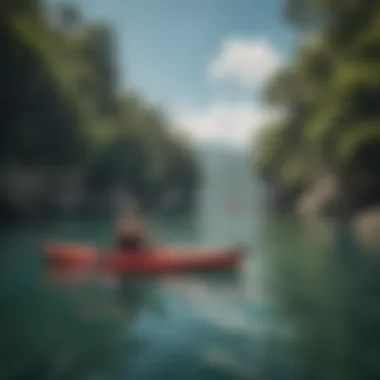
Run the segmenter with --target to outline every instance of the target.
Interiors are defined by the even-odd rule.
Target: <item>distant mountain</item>
[[[230,244],[234,242],[245,242],[250,240],[253,230],[252,221],[255,214],[256,196],[256,184],[252,173],[249,154],[244,151],[233,148],[227,145],[215,144],[205,144],[199,148],[200,159],[204,173],[198,200],[198,207],[200,219],[200,229],[204,235],[203,240],[213,244]]]
[[[229,199],[239,199],[244,202],[248,201],[253,195],[255,186],[250,164],[249,156],[246,152],[235,149],[228,146],[205,144],[199,150],[203,169],[203,185],[201,191],[201,199],[203,204],[211,205],[217,203],[224,203]]]
[[[218,171],[223,170],[224,173],[239,171],[244,171],[249,170],[248,166],[250,165],[249,161],[249,154],[245,151],[237,149],[227,145],[217,144],[205,143],[198,148],[200,157],[205,173],[209,173],[216,170]]]
[[[199,146],[199,150],[200,154],[206,156],[206,157],[213,156],[223,156],[227,155],[230,157],[234,157],[238,158],[247,157],[248,153],[245,151],[234,147],[227,144],[215,143],[204,143],[200,145]]]

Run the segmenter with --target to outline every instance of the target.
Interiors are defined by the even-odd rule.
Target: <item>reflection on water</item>
[[[262,257],[250,245],[244,263],[238,272],[230,273],[216,273],[125,279],[119,288],[120,282],[114,278],[105,278],[103,283],[118,290],[115,299],[121,299],[124,307],[125,319],[128,323],[128,334],[141,343],[141,349],[135,352],[125,371],[130,379],[142,379],[193,378],[208,379],[215,378],[236,379],[251,378],[256,375],[269,377],[280,371],[284,378],[286,373],[293,373],[293,365],[287,344],[289,337],[281,321],[276,317],[271,305],[263,294],[261,276],[265,271]],[[112,243],[111,226],[110,221],[94,221],[90,223],[77,221],[70,221],[51,224],[45,228],[33,231],[25,231],[21,242],[19,230],[13,242],[13,251],[30,251],[32,245],[37,250],[40,243],[46,237],[73,241],[94,242],[104,247]],[[160,237],[160,241],[173,244],[199,244],[201,240],[197,231],[198,226],[196,221],[183,219],[171,220],[152,218],[150,222],[152,230]],[[255,248],[260,245],[256,241]]]
[[[379,350],[379,265],[354,243],[349,232],[343,228],[335,228],[333,244],[321,244],[320,235],[308,234],[293,222],[286,220],[264,228],[250,246],[242,267],[236,273],[184,275],[125,279],[123,286],[114,277],[104,278],[102,284],[119,291],[114,298],[122,301],[127,336],[140,343],[140,349],[134,351],[123,373],[130,379],[214,379],[278,379],[295,378],[300,372],[300,361],[309,369],[306,378],[325,379],[377,379],[379,373],[377,361]],[[9,234],[3,242],[12,253],[26,255],[37,251],[42,239],[47,237],[87,242],[92,241],[106,247],[112,242],[109,221],[94,221],[90,223],[71,221],[51,224],[46,228],[30,229]],[[200,244],[195,220],[165,220],[153,217],[151,224],[153,230],[159,233],[162,242],[177,244]]]
[[[247,174],[249,170],[243,165],[244,157],[236,157],[231,160],[230,172],[235,174],[234,179],[225,177],[226,168],[221,165],[221,171],[212,168],[199,195],[200,213],[193,218],[164,219],[155,217],[149,219],[150,228],[157,244],[191,245],[213,245],[243,243],[246,247],[246,256],[240,269],[232,273],[216,273],[124,279],[102,278],[102,284],[115,290],[115,300],[121,301],[128,336],[141,343],[141,349],[134,352],[125,369],[125,375],[130,379],[221,379],[286,378],[294,375],[295,367],[290,344],[292,333],[279,317],[265,291],[266,262],[260,238],[261,217],[253,212],[253,187]],[[42,239],[49,238],[80,242],[89,242],[105,247],[113,244],[112,221],[76,221],[56,222],[36,230],[18,231],[10,243],[12,251],[28,252],[33,248],[37,252]],[[223,202],[232,197],[236,201],[233,208],[225,208]],[[22,233],[24,237],[22,244],[20,237]]]
[[[220,160],[216,151],[205,159],[206,176],[199,197],[199,212],[193,219],[185,218],[164,219],[155,217],[149,219],[149,226],[157,244],[200,245],[242,244],[246,245],[246,256],[240,269],[235,273],[185,275],[119,279],[104,277],[101,283],[116,290],[114,298],[121,301],[129,337],[141,343],[141,349],[134,352],[125,369],[125,376],[132,380],[155,379],[248,379],[258,378],[273,379],[294,377],[295,365],[291,351],[292,332],[279,317],[265,291],[267,265],[260,236],[261,232],[261,216],[253,210],[254,190],[246,157],[232,153],[224,160],[225,152],[221,152]],[[56,222],[34,231],[16,232],[11,251],[30,252],[32,245],[37,253],[42,239],[49,238],[80,242],[90,242],[106,248],[113,244],[112,221],[77,221]],[[24,237],[22,244],[20,237],[22,233]]]
[[[380,290],[380,266],[378,261],[373,259],[355,240],[348,223],[335,223],[333,236],[328,232],[330,243],[321,240],[319,234],[306,234],[304,228],[288,221],[271,226],[268,230],[266,253],[272,270],[272,292],[282,312],[297,329],[297,355],[305,364],[306,378],[319,379],[379,379],[380,369],[378,360],[380,353],[380,323],[379,312]]]

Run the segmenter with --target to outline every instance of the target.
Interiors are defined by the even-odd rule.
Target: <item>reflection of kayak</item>
[[[98,268],[102,270],[119,273],[123,272],[134,273],[152,273],[200,270],[223,269],[231,269],[238,266],[242,259],[243,252],[242,248],[220,247],[222,248],[196,248],[172,247],[152,248],[138,256],[130,255],[115,251],[109,251],[102,255],[98,255],[95,247],[89,245],[53,242],[49,242],[44,245],[44,254],[47,261],[56,267],[71,269],[83,269]]]

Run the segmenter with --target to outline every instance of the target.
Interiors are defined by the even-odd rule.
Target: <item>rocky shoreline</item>
[[[126,194],[125,187],[121,188],[116,185],[101,192],[97,192],[87,187],[85,173],[81,167],[71,167],[51,168],[12,166],[2,170],[0,177],[0,192],[1,196],[0,215],[2,225],[14,222],[43,220],[52,217],[83,216],[102,216],[107,215],[114,210]],[[153,202],[146,198],[139,199],[143,208],[149,211],[160,211],[164,213],[187,212],[191,210],[193,201],[191,192],[181,192],[177,197],[161,197]]]
[[[301,195],[295,205],[295,213],[303,220],[321,221],[325,218],[332,219],[338,221],[345,220],[349,225],[351,231],[356,239],[362,246],[371,251],[376,251],[380,250],[380,201],[379,180],[374,174],[366,176],[363,172],[350,172],[351,178],[343,176],[339,177],[330,173],[321,176],[305,191]]]

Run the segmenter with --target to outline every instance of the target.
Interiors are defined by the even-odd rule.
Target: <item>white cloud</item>
[[[211,78],[218,80],[233,80],[241,85],[251,87],[260,85],[276,72],[281,62],[278,55],[268,42],[264,39],[228,38],[222,43],[219,51],[215,58],[209,63],[208,72]]]
[[[178,107],[173,116],[175,126],[179,127],[178,130],[190,139],[198,143],[215,143],[226,144],[240,148],[250,148],[255,135],[266,122],[281,115],[281,112],[268,109],[254,105],[251,97],[246,98],[246,94],[242,94],[242,100],[235,102],[223,102],[217,101],[202,108]],[[265,39],[256,39],[240,37],[228,37],[222,43],[218,52],[207,68],[208,74],[212,79],[233,81],[249,89],[252,93],[277,71],[281,63],[280,58],[274,49]]]
[[[261,126],[270,119],[277,116],[277,112],[263,108],[255,107],[250,103],[239,103],[235,104],[227,103],[215,103],[201,110],[181,110],[175,117],[175,123],[184,133],[188,137],[197,143],[206,143],[210,142],[226,144],[240,148],[245,148],[251,145],[252,139],[256,132],[260,130]]]

